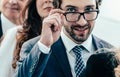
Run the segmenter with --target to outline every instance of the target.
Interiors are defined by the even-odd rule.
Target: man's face
[[[10,20],[15,20],[19,19],[20,14],[25,6],[25,5],[27,1],[28,0],[1,0],[1,10],[4,15],[5,16]],[[14,22],[13,21],[13,23],[14,23]]]
[[[64,33],[71,39],[75,42],[79,44],[80,44],[86,40],[90,34],[93,29],[94,25],[95,22],[93,21],[89,21],[84,19],[83,15],[81,15],[79,20],[78,21],[74,21],[70,22],[66,20],[65,16],[63,14],[62,18],[64,26]],[[94,0],[62,0],[61,8],[65,11],[68,12],[82,12],[80,13],[88,11],[96,10],[96,1]],[[77,18],[76,14],[74,18],[74,16],[72,17],[70,17],[70,19]]]
[[[53,4],[53,0],[37,0],[36,2],[37,6],[36,4],[38,13],[40,16],[40,17],[45,18],[43,17],[47,17],[50,11],[50,10],[54,8]]]

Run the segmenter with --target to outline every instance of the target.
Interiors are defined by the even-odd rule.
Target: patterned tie
[[[81,49],[81,46],[76,46],[72,49],[76,56],[75,68],[73,69],[75,69],[76,77],[81,77],[81,75],[83,72],[85,68],[85,65],[83,60],[82,59],[81,52],[83,49],[82,50],[83,46]]]

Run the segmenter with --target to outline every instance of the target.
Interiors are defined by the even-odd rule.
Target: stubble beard
[[[67,32],[69,37],[75,42],[79,44],[84,43],[82,42],[86,41],[89,36],[91,32],[90,29],[91,29],[89,25],[88,28],[85,30],[88,30],[87,33],[83,34],[76,35],[75,31],[74,33],[74,28],[72,26],[70,29],[66,27],[65,28],[66,32]]]

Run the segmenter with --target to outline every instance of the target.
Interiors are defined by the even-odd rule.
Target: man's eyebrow
[[[73,8],[78,8],[76,6],[68,5],[67,4],[66,8],[70,7]],[[95,5],[86,5],[86,9],[88,7],[95,7]]]
[[[76,8],[77,7],[70,5],[65,6],[68,7]]]
[[[95,7],[95,5],[88,5],[85,7]]]

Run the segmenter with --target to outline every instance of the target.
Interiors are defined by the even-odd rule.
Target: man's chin
[[[74,40],[79,43],[81,43],[87,40],[86,39],[85,37],[75,37]]]

